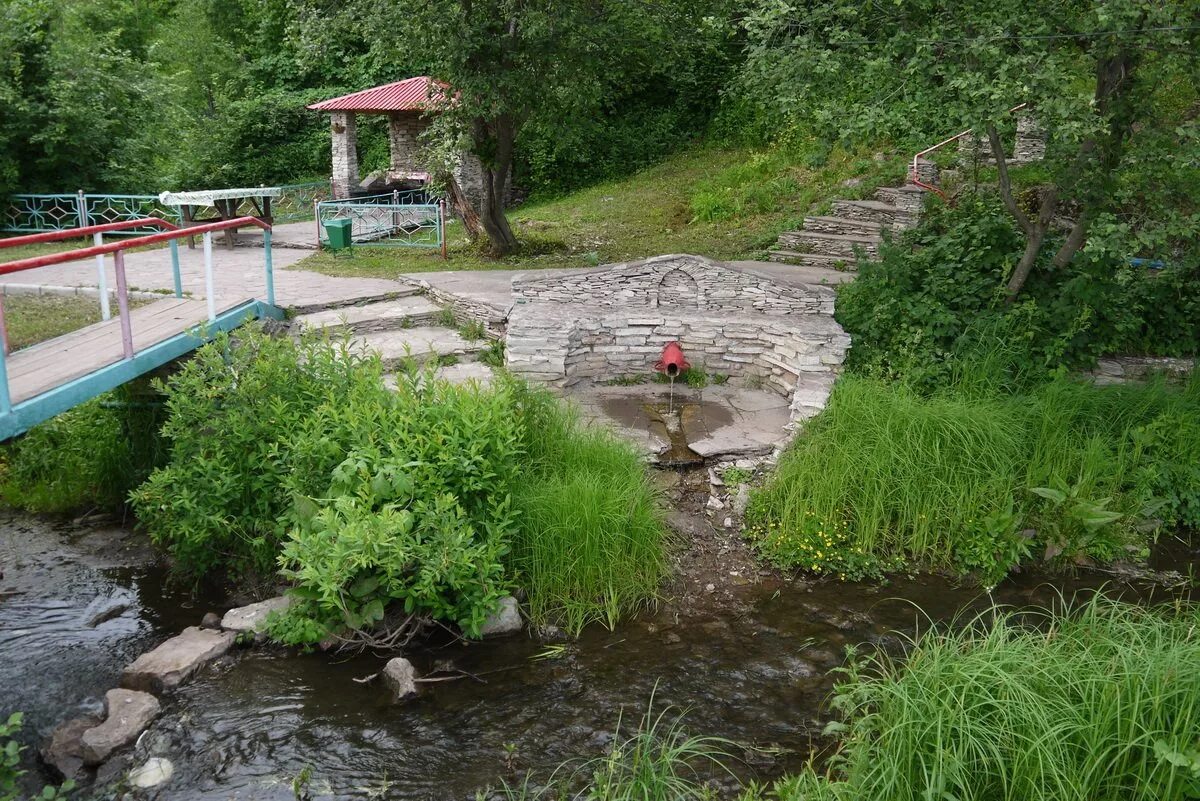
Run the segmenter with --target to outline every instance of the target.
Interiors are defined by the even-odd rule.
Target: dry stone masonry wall
[[[546,278],[526,273],[513,277],[513,306],[509,314],[506,358],[509,369],[521,376],[560,386],[632,375],[649,375],[666,344],[677,340],[694,367],[759,384],[793,400],[794,417],[809,417],[823,406],[850,340],[833,318],[834,291],[828,286],[780,283],[768,277],[698,256],[670,255],[566,276]]]

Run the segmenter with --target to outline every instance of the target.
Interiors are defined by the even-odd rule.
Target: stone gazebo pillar
[[[332,173],[332,190],[334,199],[344,199],[350,197],[352,190],[359,185],[359,173],[356,146],[356,116],[354,112],[334,111],[331,115]]]

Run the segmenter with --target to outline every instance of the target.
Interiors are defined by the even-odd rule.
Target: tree
[[[656,47],[667,51],[679,37],[681,24],[694,19],[705,4],[673,0],[651,3],[629,0],[428,0],[423,3],[381,10],[388,20],[373,27],[382,36],[400,35],[394,46],[410,48],[427,65],[430,75],[452,86],[452,99],[437,117],[433,130],[448,141],[463,136],[484,167],[484,188],[480,218],[494,255],[509,254],[519,246],[504,211],[519,135],[531,121],[568,127],[577,119],[595,115],[610,86],[638,73],[650,75]]]
[[[932,0],[864,5],[853,0],[798,2],[763,0],[746,21],[751,39],[748,61],[733,94],[758,104],[780,129],[797,128],[830,137],[852,136],[890,139],[916,151],[964,127],[985,133],[997,164],[999,193],[1025,239],[1024,251],[1006,278],[1004,290],[1010,300],[1018,297],[1034,269],[1066,269],[1083,248],[1122,260],[1150,248],[1159,257],[1195,250],[1200,219],[1200,138],[1198,134],[1200,58],[1200,0],[1064,0],[1049,4],[1026,0],[963,0],[952,5]],[[1024,102],[1049,136],[1047,158],[1034,175],[1014,176],[1005,157],[1001,131],[1012,123],[1007,108]],[[1163,173],[1192,177],[1166,183],[1176,194],[1163,193]],[[1054,223],[1069,217],[1070,229],[1061,236]],[[1014,185],[1037,182],[1023,197]]]

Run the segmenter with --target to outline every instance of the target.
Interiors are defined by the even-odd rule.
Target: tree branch
[[[1003,201],[1007,209],[1020,228],[1027,236],[1031,236],[1033,232],[1033,224],[1019,207],[1013,195],[1011,182],[1001,140],[998,132],[994,123],[989,123],[987,129],[990,145],[997,165],[1000,190]]]

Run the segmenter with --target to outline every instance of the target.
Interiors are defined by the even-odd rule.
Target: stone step
[[[433,326],[418,326],[411,328],[371,332],[357,336],[352,341],[351,346],[373,350],[380,355],[385,372],[394,372],[409,359],[421,365],[433,358],[444,360],[454,357],[461,362],[475,361],[477,354],[489,346],[489,340],[467,341],[455,329]]]
[[[456,385],[462,385],[472,382],[478,383],[482,387],[490,386],[494,377],[494,373],[488,365],[475,361],[465,361],[454,364],[437,367],[435,377]],[[390,373],[384,376],[384,384],[390,389],[395,389],[397,380],[396,374]]]
[[[784,249],[776,249],[769,251],[770,261],[801,266],[816,267],[844,272],[855,272],[857,260],[839,256],[830,256]]]
[[[829,234],[800,230],[780,234],[777,245],[779,248],[830,256],[838,256],[849,259],[854,259],[859,251],[874,259],[878,254],[878,247],[881,241],[879,236]]]
[[[804,218],[803,230],[812,232],[871,237],[880,237],[887,226],[875,221],[867,221],[837,216],[810,216]]]
[[[907,228],[915,226],[918,218],[916,213],[892,204],[875,200],[835,200],[833,204],[833,213],[839,218],[877,223],[894,230]]]
[[[424,296],[414,295],[361,305],[333,308],[299,316],[292,320],[292,330],[348,331],[358,333],[392,330],[435,321],[442,312],[442,308]]]
[[[418,295],[423,293],[422,288],[414,285],[407,285],[397,282],[397,289],[383,293],[319,302],[310,304],[289,306],[294,315],[304,315],[327,310],[358,306]]]
[[[894,205],[907,212],[919,214],[922,207],[926,191],[912,183],[899,187],[881,187],[875,191],[874,196],[877,201]]]

